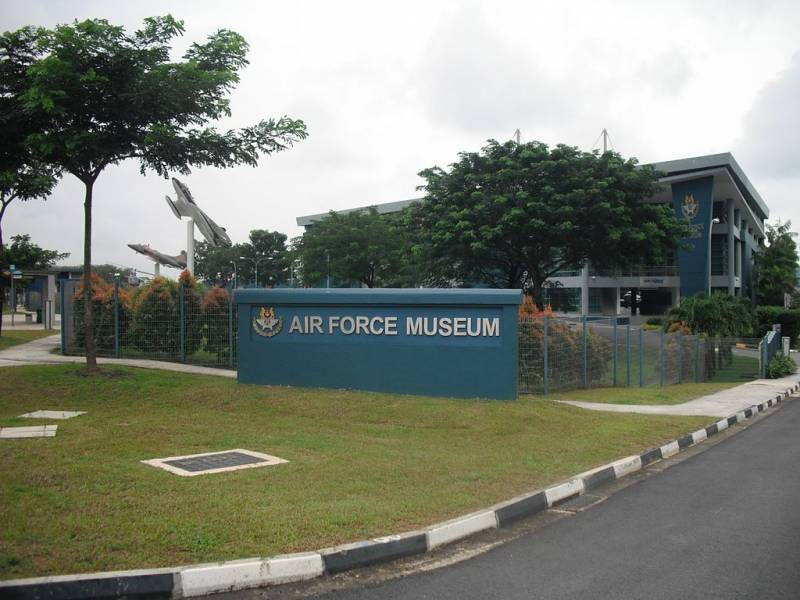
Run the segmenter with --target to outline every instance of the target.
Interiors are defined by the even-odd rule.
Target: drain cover
[[[273,456],[243,449],[225,451],[147,460],[141,462],[149,465],[160,468],[181,476],[191,476],[231,471],[241,469],[275,465],[287,462],[286,460]]]
[[[588,494],[577,496],[563,502],[554,507],[556,509],[561,511],[580,512],[606,499],[605,497]]]

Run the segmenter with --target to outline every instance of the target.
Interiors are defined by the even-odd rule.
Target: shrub
[[[185,338],[185,350],[187,354],[192,354],[198,351],[203,343],[203,332],[204,326],[201,306],[202,298],[197,281],[187,269],[180,274],[178,285],[179,299],[181,291],[183,295],[183,312],[185,324],[184,334]],[[176,316],[180,319],[180,310]]]
[[[581,386],[583,382],[583,327],[561,319],[548,318],[548,353],[549,359],[548,372],[549,384],[551,389]],[[520,308],[519,343],[519,363],[522,392],[531,392],[541,390],[544,383],[544,316],[550,317],[552,313],[547,306],[543,311],[538,311],[527,296]],[[605,379],[608,375],[612,356],[610,343],[589,327],[587,331],[587,344],[588,356],[587,375],[589,383]]]
[[[684,299],[679,306],[671,309],[667,316],[667,331],[674,322],[683,322],[695,333],[702,333],[712,336],[735,337],[752,336],[756,327],[755,313],[749,301],[744,298],[721,293],[715,293],[708,295],[701,293]]]
[[[229,330],[228,326],[229,310],[229,292],[224,288],[212,287],[202,300],[201,311],[207,325],[206,336],[206,350],[217,355],[218,360],[223,361],[229,354]]]
[[[94,334],[96,348],[99,353],[104,354],[113,353],[115,346],[115,324],[114,287],[98,275],[92,273],[92,298],[95,325]],[[131,298],[130,293],[122,287],[119,291],[119,305],[118,309],[120,346],[128,344],[128,335],[131,316]],[[84,300],[85,290],[84,279],[82,278],[75,291],[74,316],[76,345],[80,348],[84,348]]]
[[[791,358],[782,354],[778,354],[767,364],[766,371],[767,378],[778,378],[790,375],[796,372],[797,366]]]
[[[778,306],[759,306],[756,310],[758,325],[758,333],[760,337],[772,330],[772,324],[781,324],[781,335],[790,337],[794,346],[800,334],[800,309],[788,309]]]
[[[648,325],[653,326],[657,326],[661,327],[664,323],[664,319],[660,317],[650,317],[646,319],[645,324]]]
[[[164,355],[173,359],[179,354],[180,346],[180,322],[177,304],[177,286],[174,282],[159,276],[138,291],[134,304],[134,316],[131,331],[131,343],[138,350],[149,354]]]

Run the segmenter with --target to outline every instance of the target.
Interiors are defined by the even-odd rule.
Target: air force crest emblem
[[[276,315],[273,307],[261,307],[259,313],[258,317],[254,318],[252,322],[253,330],[258,334],[265,337],[273,337],[281,331],[283,323],[283,318]]]
[[[685,197],[682,204],[682,211],[684,216],[689,219],[696,217],[699,211],[699,203],[695,199],[692,193],[688,193]]]

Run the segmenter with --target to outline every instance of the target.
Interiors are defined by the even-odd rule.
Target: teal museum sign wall
[[[247,289],[235,291],[238,314],[238,379],[240,383],[354,389],[409,394],[471,398],[516,399],[518,371],[518,309],[522,296],[520,290],[451,289]]]

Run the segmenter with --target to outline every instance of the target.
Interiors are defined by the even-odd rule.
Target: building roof
[[[411,205],[411,204],[422,200],[422,198],[411,199],[371,205],[335,211],[338,214],[345,214],[354,212],[367,210],[371,208],[375,208],[379,214],[386,214],[399,212]],[[314,223],[327,217],[331,213],[327,212],[312,215],[296,217],[296,221],[298,226],[308,227]]]
[[[765,203],[734,158],[730,152],[707,155],[654,163],[650,163],[656,170],[665,173],[666,177],[672,177],[682,175],[700,174],[705,171],[716,169],[726,169],[741,192],[751,210],[762,219],[767,219],[769,215],[769,210]],[[379,214],[386,214],[399,212],[415,202],[422,201],[423,197],[412,199],[334,211],[338,214],[343,214],[375,208]],[[299,226],[307,227],[327,217],[330,213],[319,214],[297,217],[296,221]]]
[[[723,168],[727,170],[736,183],[751,210],[762,219],[767,219],[769,215],[769,210],[766,204],[730,152],[718,154],[699,156],[655,163],[650,164],[657,170],[663,172],[668,176],[672,176],[697,173],[713,169]]]

